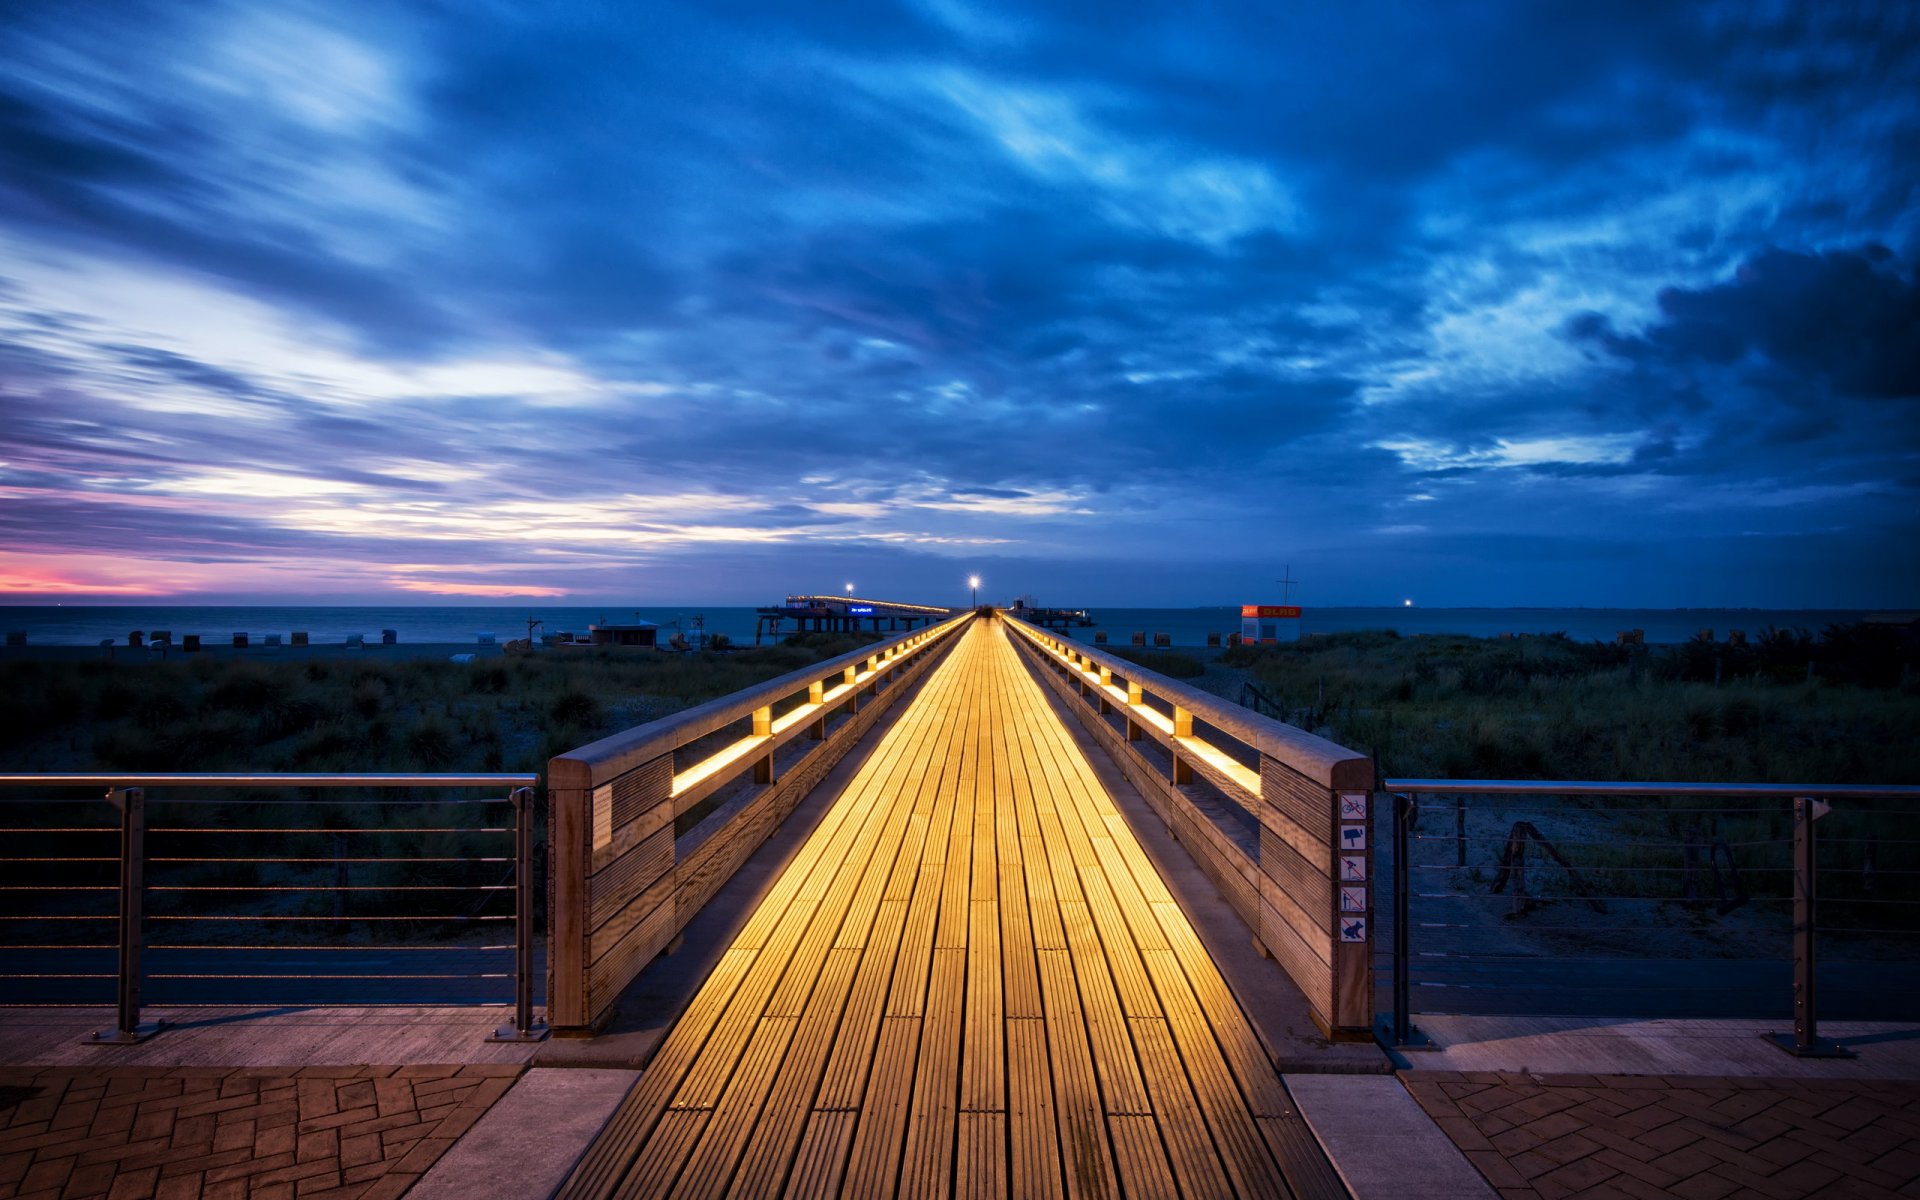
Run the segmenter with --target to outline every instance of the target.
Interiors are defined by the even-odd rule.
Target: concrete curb
[[[599,1133],[640,1075],[630,1070],[537,1067],[528,1070],[502,1098],[452,1146],[406,1194],[413,1200],[516,1200],[551,1196]]]
[[[1355,1200],[1497,1200],[1497,1193],[1395,1077],[1318,1074],[1287,1074],[1283,1078],[1297,1106]]]

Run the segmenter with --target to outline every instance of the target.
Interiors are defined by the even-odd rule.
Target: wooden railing
[[[662,950],[898,696],[954,643],[970,612],[631,729],[549,760],[550,854],[549,1023],[560,1036],[588,1036],[604,1022],[621,990]]]
[[[1119,656],[1078,644],[1002,613],[1018,644],[1043,668],[1038,674],[1059,693],[1244,919],[1262,949],[1273,957],[1301,989],[1323,1034],[1336,1040],[1366,1040],[1372,1027],[1371,964],[1374,889],[1369,816],[1375,777],[1371,761],[1358,753],[1143,668]]]

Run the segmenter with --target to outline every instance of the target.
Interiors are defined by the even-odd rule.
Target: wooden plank
[[[1110,836],[1092,839],[1115,903],[1124,917],[1133,942],[1142,950],[1167,948],[1164,931],[1135,879],[1126,855]],[[1137,850],[1137,844],[1130,841],[1128,845]]]
[[[1110,1197],[1117,1189],[1115,1170],[1089,1038],[1080,1002],[1070,952],[1064,949],[1040,949],[1037,954],[1046,1014],[1045,1022],[1053,1088],[1053,1100],[1067,1196],[1073,1197]]]
[[[1024,862],[1003,863],[1004,878],[999,906],[1003,988],[1003,1011],[1008,1020],[1044,1017],[1039,987],[1033,932],[1028,903],[1028,880]],[[1017,833],[1002,830],[998,836],[1017,838]]]
[[[959,1106],[962,1111],[1004,1111],[1006,1104],[1004,1022],[999,905],[990,901],[973,901],[972,912],[966,960],[967,964],[964,1031]]]
[[[1064,928],[1060,921],[1058,904],[1053,886],[1053,879],[1044,841],[1040,836],[1022,837],[1029,919],[1031,923],[1033,944],[1036,950],[1047,949],[1063,950],[1067,948]]]
[[[1140,1049],[1142,1069],[1173,1173],[1184,1197],[1232,1199],[1235,1190],[1217,1153],[1184,1071],[1165,1019],[1137,1018],[1127,1022]]]
[[[1115,1165],[1129,1200],[1155,1200],[1179,1195],[1179,1190],[1161,1138],[1159,1121],[1152,1115],[1114,1115],[1107,1118],[1114,1146]]]
[[[958,1114],[954,1196],[959,1200],[1005,1200],[1009,1195],[1007,1183],[1006,1116],[1004,1112],[965,1111]]]
[[[851,950],[831,950],[771,1089],[757,1127],[743,1154],[730,1191],[735,1195],[766,1196],[776,1194],[796,1153],[841,1016],[841,1006],[859,964],[860,952]]]
[[[1007,1105],[1010,1195],[1039,1200],[1063,1196],[1060,1153],[1053,1098],[1054,1086],[1049,1062],[1044,1018],[1010,1018],[1006,1025],[1008,1101]]]
[[[871,1063],[872,1072],[858,1110],[846,1110],[859,1121],[853,1137],[847,1196],[880,1200],[893,1196],[901,1158],[901,1147],[910,1110],[922,1025],[921,1017],[885,1017]]]
[[[900,1177],[900,1195],[936,1197],[949,1195],[952,1178],[966,958],[964,948],[935,948]],[[957,873],[964,882],[965,872]]]
[[[800,1200],[841,1195],[848,1148],[853,1136],[857,1113],[850,1111],[814,1111],[811,1115],[784,1194]],[[754,1192],[736,1191],[741,1200],[758,1200]]]
[[[676,907],[668,897],[663,896],[647,910],[646,903],[636,903],[636,910],[645,910],[645,916],[623,932],[620,940],[596,955],[586,973],[586,993],[598,1009],[607,1007],[631,978],[666,947],[676,926]]]
[[[653,830],[643,838],[636,838],[631,846],[587,879],[589,928],[596,928],[609,919],[636,896],[649,888],[672,867],[674,854],[674,836],[669,823]]]
[[[768,1017],[758,1023],[730,1083],[670,1193],[677,1200],[719,1200],[723,1195],[749,1139],[753,1135],[779,1066],[785,1056],[800,1020],[795,1017]]]
[[[1145,955],[1161,992],[1168,1013],[1167,1028],[1179,1053],[1201,1113],[1213,1135],[1216,1151],[1240,1195],[1281,1198],[1285,1191],[1277,1185],[1276,1167],[1262,1140],[1247,1100],[1222,1054],[1216,1036],[1219,1030],[1188,989],[1180,965],[1170,950],[1146,951]],[[1279,1082],[1271,1065],[1264,1068],[1272,1083]],[[1258,1083],[1258,1075],[1247,1082]]]
[[[1051,792],[1045,789],[1036,793],[1036,805],[1051,876],[1051,886],[1057,904],[1084,903],[1078,867],[1071,852],[1059,815],[1054,809]]]
[[[1260,943],[1308,999],[1309,1006],[1323,1018],[1332,1017],[1332,965],[1320,955],[1325,945],[1316,941],[1308,941],[1288,916],[1265,899],[1260,900]]]
[[[709,1111],[684,1109],[667,1111],[646,1143],[646,1153],[634,1159],[632,1169],[614,1194],[624,1200],[628,1198],[670,1196],[675,1179],[711,1116]]]
[[[1262,823],[1276,828],[1304,856],[1316,862],[1324,861],[1330,874],[1335,821],[1333,796],[1328,785],[1310,779],[1277,760],[1263,756],[1261,764],[1261,794],[1266,806]]]
[[[1198,1006],[1204,1011],[1217,1036],[1222,1054],[1238,1082],[1250,1112],[1257,1117],[1295,1115],[1274,1065],[1218,969],[1176,905],[1152,905],[1162,917],[1173,951]]]
[[[916,883],[931,823],[934,800],[929,798],[923,801],[916,801],[914,809],[909,814],[907,827],[902,839],[901,850],[882,896],[886,900],[911,900]],[[931,763],[923,766],[923,774],[936,782],[940,767],[937,758]],[[935,747],[932,753],[938,754],[940,747]]]
[[[1098,933],[1123,1011],[1129,1016],[1154,1017],[1161,1015],[1161,1007],[1141,960],[1141,949],[1135,941],[1129,924],[1122,914],[1104,872],[1093,872],[1083,877],[1083,885],[1089,901],[1085,907]]]
[[[1333,883],[1330,875],[1320,864],[1303,857],[1270,826],[1263,826],[1260,837],[1260,870],[1269,882],[1287,896],[1322,933],[1330,936],[1333,932]]]
[[[935,948],[964,948],[970,916],[968,910],[972,872],[971,863],[978,756],[970,742],[964,740],[955,781],[955,806],[949,841],[945,849],[943,888],[934,937]]]

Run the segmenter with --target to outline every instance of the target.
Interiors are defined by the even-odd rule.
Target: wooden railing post
[[[769,745],[765,753],[756,759],[753,770],[754,783],[766,785],[772,784],[775,779],[773,746]],[[752,713],[751,736],[772,738],[772,715],[770,706],[763,706]]]
[[[1142,735],[1141,727],[1133,713],[1144,701],[1143,692],[1138,682],[1130,679],[1127,684],[1127,702],[1129,709],[1126,724],[1126,738],[1129,742],[1141,740]]]
[[[1191,764],[1182,754],[1179,739],[1193,737],[1193,720],[1191,712],[1177,705],[1172,710],[1172,740],[1169,747],[1172,765],[1172,782],[1177,786],[1193,783],[1193,770]]]
[[[1359,1041],[1373,1037],[1372,967],[1374,878],[1371,822],[1374,773],[1370,759],[1312,739],[1339,756],[1295,761],[1288,751],[1262,753],[1260,880],[1262,899],[1260,935],[1263,948],[1279,960],[1307,997],[1313,1018],[1328,1039]]]
[[[548,779],[549,840],[547,1005],[549,1025],[560,1036],[591,1036],[594,1017],[587,1002],[588,880],[592,858],[589,804],[591,779],[587,765],[563,758],[550,761]]]

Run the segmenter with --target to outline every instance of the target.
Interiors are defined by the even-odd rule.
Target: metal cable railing
[[[537,1040],[546,1030],[535,1018],[535,774],[0,774],[0,799],[10,810],[0,841],[0,1004],[116,1004],[117,1025],[90,1038],[99,1043],[135,1043],[157,1031],[160,1023],[140,1021],[141,1004],[332,1003],[500,1003],[502,983],[510,988],[516,1015],[492,1040]],[[283,824],[270,818],[290,806],[300,813]],[[290,800],[287,789],[313,790]]]
[[[1381,1040],[1404,1050],[1430,1044],[1412,1022],[1412,1011],[1633,1016],[1793,1015],[1794,1033],[1774,1035],[1781,1047],[1807,1057],[1849,1053],[1817,1033],[1823,992],[1850,1016],[1877,1016],[1920,983],[1920,810],[1898,802],[1920,797],[1920,787],[1882,786],[1387,779],[1380,786],[1393,794],[1391,949],[1375,965],[1393,993]]]

